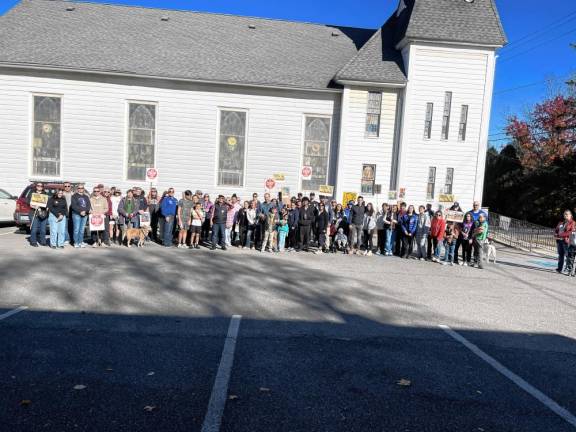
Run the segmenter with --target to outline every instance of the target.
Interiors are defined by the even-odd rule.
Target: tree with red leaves
[[[509,118],[506,133],[512,139],[522,166],[528,170],[548,167],[557,162],[576,155],[576,97],[560,95],[536,105],[524,121],[515,116]]]

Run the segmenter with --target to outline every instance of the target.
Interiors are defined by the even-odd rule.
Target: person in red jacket
[[[441,211],[437,211],[432,219],[431,224],[430,237],[432,240],[434,255],[432,261],[436,262],[440,262],[440,258],[441,250],[446,229],[446,222]]]
[[[558,259],[558,266],[556,271],[559,273],[562,273],[564,266],[565,258],[567,254],[571,235],[576,229],[576,226],[574,221],[572,212],[569,210],[564,211],[564,220],[560,222],[557,226],[555,230],[555,238],[557,243]]]

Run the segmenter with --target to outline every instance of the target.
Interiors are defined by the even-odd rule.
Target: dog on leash
[[[133,239],[138,239],[137,243],[137,247],[143,247],[147,236],[150,231],[150,227],[146,226],[146,227],[137,228],[133,228],[127,229],[125,234],[125,238],[127,242],[127,246],[130,247]]]
[[[484,244],[482,245],[483,249],[484,257],[489,264],[491,257],[495,265],[497,261],[497,250],[491,238],[488,238]]]

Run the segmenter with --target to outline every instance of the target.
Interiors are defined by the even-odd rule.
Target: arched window
[[[34,111],[33,152],[32,175],[39,176],[56,177],[60,175],[60,156],[61,134],[61,98],[53,96],[34,96]]]
[[[242,111],[226,111],[222,110],[220,114],[219,149],[218,158],[218,185],[229,186],[243,186],[244,178],[246,134],[246,125],[247,113]]]
[[[330,141],[330,135],[331,119],[327,117],[309,117],[307,116],[305,120],[305,138],[303,156],[303,166],[309,166],[313,169],[311,179],[308,180],[302,179],[302,190],[307,191],[318,191],[320,186],[327,185],[328,177],[328,164]]]
[[[145,177],[147,168],[154,167],[155,140],[156,120],[156,106],[152,104],[136,103],[129,103],[129,110],[128,152],[128,161],[127,178],[130,180],[145,180]]]

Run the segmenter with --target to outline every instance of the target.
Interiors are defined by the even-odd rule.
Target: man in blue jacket
[[[173,234],[174,222],[177,209],[178,200],[174,196],[174,189],[170,188],[168,191],[168,195],[163,198],[161,202],[160,209],[162,214],[164,218],[163,233],[163,245],[166,247],[171,247],[173,244]]]

